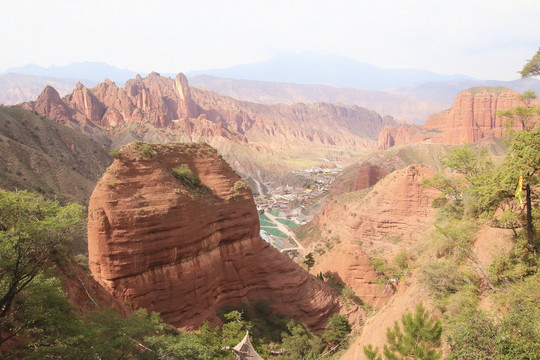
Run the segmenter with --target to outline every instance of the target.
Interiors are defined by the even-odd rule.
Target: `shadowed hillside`
[[[0,107],[0,187],[7,190],[27,190],[40,193],[50,198],[55,197],[62,201],[70,201],[87,202],[95,184],[112,160],[105,147],[80,132],[44,118],[18,107]]]

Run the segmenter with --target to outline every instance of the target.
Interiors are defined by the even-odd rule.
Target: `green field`
[[[297,228],[299,226],[294,221],[286,219],[280,218],[276,218],[276,222],[277,221],[287,226],[292,230]]]
[[[272,221],[265,215],[263,214],[259,216],[260,221],[261,220]]]
[[[276,227],[276,224],[270,221],[267,221],[260,218],[259,220],[261,228],[262,227]]]
[[[261,230],[265,230],[266,231],[270,234],[281,238],[287,238],[287,235],[280,231],[279,229],[270,227],[261,227]]]

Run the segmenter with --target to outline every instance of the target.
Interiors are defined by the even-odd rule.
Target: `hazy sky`
[[[460,73],[483,79],[511,80],[540,46],[540,0],[534,0],[357,0],[353,1],[331,0],[230,0],[226,1],[212,0],[169,1],[151,0],[96,0],[90,1],[68,0],[1,0],[2,20],[0,24],[1,47],[0,70],[32,63],[43,66],[64,65],[72,62],[97,61],[141,72],[157,71],[165,73],[224,67],[264,60],[281,51],[299,52],[309,50],[323,54],[338,54],[385,68],[420,68],[447,74]]]

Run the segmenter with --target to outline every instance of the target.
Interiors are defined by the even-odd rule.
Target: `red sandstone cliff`
[[[95,278],[118,298],[159,313],[168,322],[179,328],[193,328],[208,320],[217,324],[216,311],[223,305],[263,298],[268,299],[274,309],[318,329],[322,327],[329,315],[338,309],[338,302],[333,292],[260,238],[258,216],[250,191],[244,187],[242,181],[211,146],[199,144],[177,144],[145,146],[135,143],[124,149],[100,181],[91,197],[89,207],[88,234],[90,267]],[[188,187],[177,180],[170,169],[186,164],[201,181],[202,186]]]
[[[400,250],[409,248],[420,240],[431,225],[437,210],[430,207],[433,199],[439,195],[438,191],[420,186],[421,181],[434,175],[429,169],[415,165],[390,173],[369,190],[363,190],[341,194],[325,205],[309,226],[312,230],[307,233],[320,235],[313,237],[308,237],[304,240],[314,252],[320,254],[315,257],[315,272],[334,272],[363,300],[369,304],[383,304],[379,299],[387,299],[392,292],[382,294],[380,286],[371,282],[378,276],[370,264],[370,257],[376,256],[391,259]]]
[[[508,88],[500,87],[478,87],[466,90],[458,94],[451,109],[430,116],[423,127],[409,127],[403,126],[397,129],[392,127],[384,128],[379,136],[378,147],[383,150],[395,145],[403,145],[426,142],[456,145],[467,143],[473,143],[483,138],[492,136],[501,138],[505,130],[503,117],[497,115],[498,111],[506,110],[518,106],[525,106],[524,102],[520,97],[519,93]],[[521,130],[521,126],[516,126],[516,130]]]
[[[344,173],[333,182],[331,192],[333,196],[348,192],[353,192],[374,186],[377,182],[390,173],[382,167],[366,162],[358,168]]]

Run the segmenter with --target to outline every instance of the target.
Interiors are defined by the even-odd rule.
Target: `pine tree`
[[[427,360],[436,360],[441,359],[443,351],[439,350],[442,331],[442,325],[440,320],[435,320],[431,317],[421,302],[417,306],[414,314],[408,312],[403,315],[401,321],[403,330],[396,321],[393,328],[387,328],[387,343],[384,347],[384,356],[386,360],[402,360],[406,359]],[[364,352],[368,359],[382,359],[378,352],[378,348],[373,349],[371,346],[364,347]]]
[[[313,266],[314,266],[315,262],[314,258],[312,253],[308,253],[305,257],[305,259],[303,263],[307,266],[308,271],[308,273]]]

